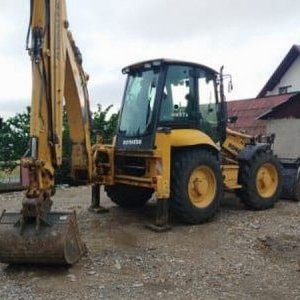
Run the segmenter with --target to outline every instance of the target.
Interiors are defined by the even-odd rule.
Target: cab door
[[[219,129],[219,106],[217,94],[216,83],[216,76],[212,73],[207,70],[202,69],[198,69],[196,73],[197,73],[196,86],[196,93],[198,101],[198,108],[199,112],[198,117],[198,124],[200,129],[213,139],[216,143],[220,141],[221,137],[221,133]]]

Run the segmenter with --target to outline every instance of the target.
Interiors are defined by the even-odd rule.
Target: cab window
[[[168,67],[167,75],[163,92],[160,114],[160,121],[164,122],[185,121],[189,121],[192,117],[194,93],[194,86],[192,77],[190,76],[191,72],[191,67],[173,65]]]
[[[202,70],[198,72],[198,93],[199,109],[200,113],[199,117],[200,127],[205,133],[212,137],[214,141],[219,141],[218,124],[218,106],[216,94],[215,81],[215,76],[207,71]]]

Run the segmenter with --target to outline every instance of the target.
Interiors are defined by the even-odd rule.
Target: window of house
[[[287,85],[289,86],[283,86],[279,87],[279,94],[284,94],[288,93],[288,89],[292,87],[292,85]]]

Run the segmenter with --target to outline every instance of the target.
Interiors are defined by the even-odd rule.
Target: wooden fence
[[[13,171],[9,173],[2,171],[0,173],[0,193],[5,193],[10,192],[23,190],[24,189],[21,183],[20,168],[18,165]]]

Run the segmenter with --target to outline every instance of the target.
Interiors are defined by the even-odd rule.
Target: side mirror
[[[227,118],[227,122],[230,124],[232,124],[236,123],[237,119],[238,121],[238,116],[231,116]]]
[[[230,81],[228,83],[228,93],[231,93],[233,89],[233,86],[231,76],[230,77]]]

